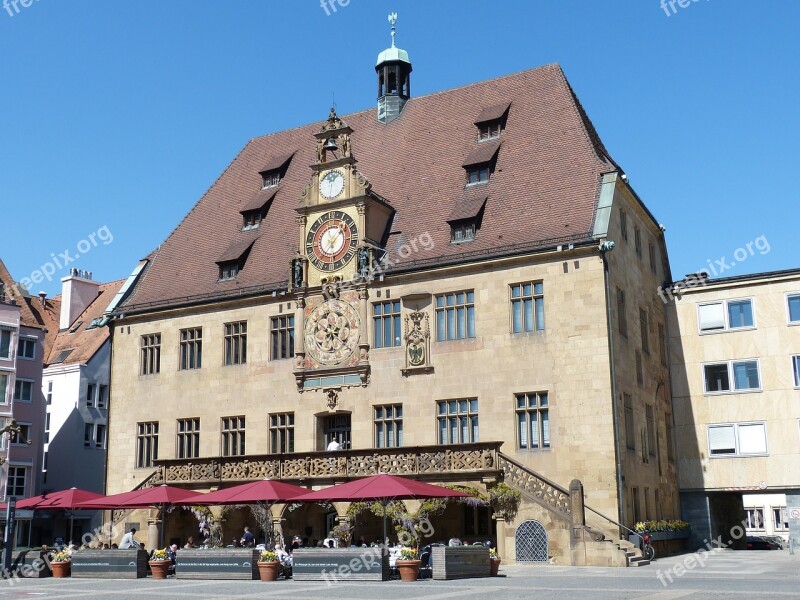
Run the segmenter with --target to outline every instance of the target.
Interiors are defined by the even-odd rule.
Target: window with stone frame
[[[551,442],[549,412],[549,396],[545,391],[515,394],[517,426],[517,445],[520,450],[536,450],[550,448]]]
[[[136,454],[136,468],[148,468],[154,466],[154,461],[158,459],[158,446],[159,422],[143,422],[137,423]]]
[[[437,401],[437,413],[438,443],[442,445],[475,443],[479,442],[478,402],[477,398],[465,399]]]
[[[140,375],[151,375],[160,373],[160,363],[161,333],[150,334],[142,335],[140,339],[140,352],[141,356],[140,371]]]
[[[224,324],[224,361],[226,366],[245,364],[247,361],[247,321],[240,321]]]
[[[649,330],[649,322],[647,310],[640,308],[639,312],[640,322],[640,329],[641,345],[642,351],[646,354],[650,355]]]
[[[221,456],[241,456],[245,455],[245,416],[232,416],[221,418]]]
[[[628,394],[623,394],[624,417],[625,431],[626,446],[628,450],[636,451],[636,434],[634,428],[634,416],[632,395]]]
[[[293,315],[281,315],[283,316],[272,317],[271,322],[272,360],[288,359],[294,356],[295,319]]]
[[[436,316],[436,323],[437,341],[448,341],[475,337],[475,315],[474,294],[472,290],[437,295],[435,312]]]
[[[374,438],[375,448],[394,448],[403,446],[403,409],[402,404],[390,404],[390,405],[373,406],[374,416]]]
[[[199,452],[200,418],[185,418],[177,420],[176,456],[180,459],[193,458],[199,458]]]
[[[187,370],[200,369],[202,366],[202,327],[190,328],[180,330],[180,370]]]
[[[377,302],[373,304],[373,327],[374,331],[373,344],[373,348],[382,348],[400,346],[402,341],[401,322],[401,305],[400,300],[390,300],[383,302]]]
[[[521,333],[537,331],[543,331],[545,326],[544,317],[544,302],[543,285],[542,281],[515,284],[511,286],[511,319],[512,333]]]
[[[270,415],[269,433],[270,437],[270,450],[272,454],[278,454],[293,453],[295,450],[295,416],[292,411],[287,413],[278,413]]]
[[[628,335],[626,307],[625,292],[619,288],[617,288],[617,313],[618,331],[623,337],[627,338]]]

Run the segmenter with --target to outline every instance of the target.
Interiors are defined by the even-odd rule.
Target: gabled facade
[[[624,564],[626,557],[597,534],[615,537],[638,518],[678,518],[664,310],[654,291],[671,276],[661,228],[627,184],[622,170],[612,161],[558,66],[552,65],[420,98],[411,98],[408,55],[393,46],[378,62],[380,109],[339,116],[332,110],[326,122],[253,139],[148,261],[129,297],[114,309],[107,494],[162,482],[202,490],[266,476],[316,487],[381,471],[487,490],[502,481],[522,491],[523,503],[513,524],[485,510],[453,505],[434,522],[436,540],[455,536],[493,540],[504,556],[522,561],[554,555],[567,564]],[[346,506],[275,506],[272,513],[284,534],[322,539],[336,521],[346,519]],[[173,510],[165,525],[142,511],[126,515],[126,523],[163,525],[169,541],[181,541],[195,532],[191,517]],[[377,535],[380,525],[369,521],[359,525],[366,537]],[[245,516],[228,514],[225,527],[239,528]],[[335,454],[325,451],[333,439],[344,449]],[[402,102],[389,102],[385,95],[403,95]]]

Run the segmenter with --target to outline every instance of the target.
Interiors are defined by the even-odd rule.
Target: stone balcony
[[[503,442],[484,442],[472,444],[424,446],[378,449],[360,449],[331,452],[299,452],[288,454],[249,455],[237,457],[218,457],[183,459],[167,459],[155,461],[156,471],[146,482],[147,486],[164,484],[191,487],[216,486],[229,483],[234,484],[267,478],[299,483],[305,485],[327,485],[351,479],[383,473],[412,476],[416,479],[433,481],[496,480],[501,474],[499,450]]]

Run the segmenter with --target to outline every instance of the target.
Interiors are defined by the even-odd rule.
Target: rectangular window
[[[623,209],[620,212],[620,226],[621,236],[623,240],[627,241],[628,239],[627,213]]]
[[[627,449],[635,451],[636,447],[635,441],[634,420],[634,416],[632,396],[629,394],[623,394],[624,402],[624,415],[625,427],[626,445]]]
[[[106,444],[106,426],[102,424],[95,424],[95,449],[104,449]]]
[[[8,385],[9,377],[6,373],[0,372],[0,403],[7,404],[8,398]]]
[[[640,331],[642,351],[647,354],[651,353],[650,352],[649,341],[649,324],[647,311],[643,309],[640,309]]]
[[[35,359],[36,352],[35,354],[37,338],[25,337],[20,336],[18,343],[18,351],[17,356],[19,358],[31,360]]]
[[[704,365],[705,393],[718,393],[734,391],[748,391],[760,389],[759,365],[757,360],[748,360],[746,361],[731,361],[723,363],[708,364]],[[730,386],[733,381],[733,387]]]
[[[281,177],[281,169],[276,169],[274,170],[264,171],[262,174],[263,178],[262,189],[265,189],[271,187],[276,186],[280,183]]]
[[[94,427],[92,423],[84,423],[84,447],[91,447],[93,442],[94,431]]]
[[[180,370],[186,370],[199,369],[202,365],[202,327],[180,330]]]
[[[221,421],[221,432],[222,456],[243,456],[245,453],[245,416],[235,416],[233,417],[224,417]]]
[[[626,309],[625,294],[623,290],[617,288],[617,309],[618,331],[623,337],[627,338],[627,322]]]
[[[488,164],[477,165],[468,169],[467,174],[468,185],[473,185],[481,183],[485,183],[489,181],[490,173],[490,165]]]
[[[86,405],[88,407],[94,407],[96,399],[96,384],[88,384],[87,388]]]
[[[542,392],[538,393],[516,394],[516,407],[518,442],[518,449],[534,449],[551,448],[549,414],[549,399],[547,393]]]
[[[540,331],[544,331],[544,309],[543,282],[531,282],[511,285],[512,332],[517,333]]]
[[[458,243],[468,242],[474,240],[477,228],[475,220],[461,220],[463,221],[451,222],[451,243],[457,244]]]
[[[632,503],[633,515],[633,519],[634,523],[640,522],[641,518],[639,492],[638,488],[634,487],[631,490]]]
[[[244,364],[247,362],[247,321],[227,323],[224,326],[224,358],[226,366]]]
[[[698,304],[698,314],[699,328],[701,333],[741,329],[754,327],[753,302],[749,299],[743,300],[733,300],[702,304]]]
[[[45,444],[49,443],[50,431],[51,417],[51,413],[47,412],[45,417],[44,436],[44,442]]]
[[[436,296],[436,307],[437,341],[445,341],[475,337],[475,322],[474,291],[461,292],[444,294]]]
[[[764,516],[762,507],[745,507],[746,521],[746,529],[764,530]]]
[[[18,422],[17,425],[20,431],[10,432],[10,443],[14,445],[28,445],[28,442],[32,440],[31,433],[31,424]]]
[[[272,356],[273,360],[292,358],[294,355],[295,320],[293,315],[284,315],[286,316],[272,317],[271,322]]]
[[[295,424],[294,413],[281,413],[270,415],[270,446],[272,454],[294,453],[294,441],[295,437],[294,424]]]
[[[649,243],[649,262],[652,275],[657,275],[657,267],[655,246],[651,243]]]
[[[479,134],[478,141],[484,141],[499,138],[501,131],[501,120],[497,120],[495,121],[491,121],[480,124],[479,129]]]
[[[147,375],[158,374],[160,371],[160,355],[161,333],[142,335],[140,342],[141,349],[140,351],[141,355],[140,375]]]
[[[374,348],[381,348],[397,346],[401,346],[401,306],[399,300],[382,302],[373,304]]]
[[[401,404],[374,406],[374,423],[375,439],[374,437],[375,448],[395,448],[403,446],[403,410]]]
[[[219,264],[219,281],[232,280],[236,278],[240,269],[240,265],[238,261],[230,261],[228,262],[224,262]]]
[[[789,324],[796,324],[800,323],[800,294],[793,294],[788,296],[787,297],[789,320]],[[0,351],[0,355],[2,354]]]
[[[137,468],[153,467],[154,461],[158,459],[158,444],[159,422],[142,422],[137,424],[137,460],[136,464]]]
[[[764,423],[733,423],[735,424],[708,425],[709,450],[710,456],[742,456],[763,455],[767,454],[766,427]]]
[[[636,349],[635,354],[635,366],[637,382],[640,385],[644,385],[644,375],[643,368],[642,355],[640,351]]]
[[[668,460],[673,463],[675,459],[674,448],[673,432],[672,417],[670,413],[665,413],[666,436],[667,442],[667,448]]]
[[[189,418],[187,419],[179,419],[177,422],[177,458],[182,459],[199,457],[199,448],[200,418]]]
[[[8,329],[0,329],[0,359],[11,359],[11,348],[12,330]]]
[[[800,355],[792,357],[793,370],[794,376],[794,386],[800,389]]]
[[[665,329],[664,325],[662,323],[658,323],[658,330],[659,356],[661,365],[666,366],[667,364],[667,343]]]
[[[642,245],[641,232],[638,226],[634,226],[634,234],[635,250],[637,257],[642,258]]]
[[[6,497],[13,497],[22,498],[26,496],[26,477],[27,471],[25,467],[15,466],[10,466],[8,469],[8,474],[6,490]]]
[[[654,418],[653,408],[650,404],[645,406],[646,422],[646,426],[647,444],[649,456],[656,457],[656,432]]]
[[[102,385],[102,384],[98,386],[97,407],[99,409],[106,409],[108,405],[108,385]]]
[[[46,404],[51,406],[52,402],[53,387],[53,383],[52,381],[48,381],[46,399]],[[2,389],[0,389],[0,392],[2,392]]]
[[[18,379],[15,382],[15,387],[14,402],[23,402],[28,403],[32,402],[33,396],[33,381]]]
[[[456,400],[442,401],[437,402],[437,412],[438,438],[439,444],[463,444],[479,442],[478,415],[478,400],[473,398]]]
[[[789,522],[788,511],[787,507],[773,507],[772,511],[773,513],[773,517],[774,529],[777,531],[789,531]]]

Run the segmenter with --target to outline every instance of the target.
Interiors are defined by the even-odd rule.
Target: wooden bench
[[[432,546],[432,579],[437,580],[445,580],[480,577],[490,577],[490,570],[489,549],[483,546]]]

